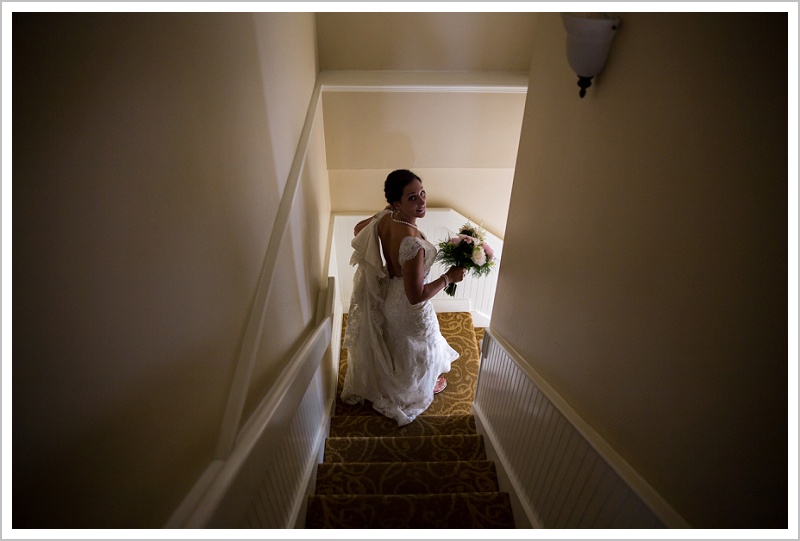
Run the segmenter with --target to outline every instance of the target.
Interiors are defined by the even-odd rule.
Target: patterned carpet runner
[[[515,528],[508,494],[499,490],[495,466],[487,457],[482,436],[476,432],[475,421],[470,413],[478,376],[480,328],[476,334],[470,313],[437,313],[443,336],[460,355],[447,375],[448,385],[444,391],[437,394],[431,407],[413,422],[403,427],[377,413],[369,404],[350,406],[337,399],[330,435],[326,442],[323,462],[318,466],[315,493],[309,497],[306,519],[306,528]],[[337,397],[341,390],[347,363],[347,350],[342,349]]]

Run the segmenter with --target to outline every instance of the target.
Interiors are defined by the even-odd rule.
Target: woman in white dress
[[[427,282],[428,273],[435,259],[437,250],[417,228],[416,221],[426,214],[426,193],[419,176],[404,169],[390,172],[383,188],[389,205],[383,211],[357,224],[352,244],[354,251],[350,264],[357,265],[354,281],[344,345],[348,350],[348,362],[341,399],[350,405],[369,400],[378,412],[393,419],[401,426],[409,423],[430,406],[435,394],[443,389],[447,382],[441,374],[446,373],[458,355],[441,334],[437,318],[430,299],[452,282],[460,282],[464,279],[465,268],[452,267],[435,280]]]

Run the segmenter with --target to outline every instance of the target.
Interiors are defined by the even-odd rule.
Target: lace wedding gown
[[[354,280],[344,344],[348,351],[348,362],[341,399],[350,405],[369,400],[377,411],[394,420],[401,426],[408,424],[429,407],[434,398],[433,389],[439,375],[449,371],[451,363],[458,358],[458,353],[449,345],[441,334],[437,318],[430,300],[412,306],[405,295],[402,277],[390,278],[381,258],[377,224],[388,211],[384,211],[355,237],[351,243],[354,249],[350,263],[357,266]],[[435,259],[437,249],[428,240],[409,236],[401,241],[399,259],[400,265],[416,256],[419,250],[424,250],[424,266],[426,277]]]

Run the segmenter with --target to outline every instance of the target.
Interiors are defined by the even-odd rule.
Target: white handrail
[[[318,80],[312,95],[299,141],[271,234],[258,283],[255,300],[248,321],[240,353],[237,362],[214,458],[223,459],[231,452],[238,432],[253,371],[258,353],[266,317],[267,303],[282,242],[289,227],[289,219],[305,163],[311,134],[320,100],[321,86]]]
[[[212,462],[168,522],[166,528],[203,528],[236,523],[264,477],[260,473],[270,463],[269,456],[282,442],[288,426],[320,365],[320,361],[331,343],[331,330],[334,308],[335,278],[330,277],[325,291],[324,316],[294,355],[240,433],[228,458]]]

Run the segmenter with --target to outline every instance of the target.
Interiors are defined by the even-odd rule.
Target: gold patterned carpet
[[[486,457],[483,437],[476,432],[474,419],[470,413],[476,387],[483,329],[474,329],[470,313],[439,313],[438,317],[442,334],[460,355],[446,375],[448,384],[444,391],[436,395],[431,406],[413,422],[402,427],[375,411],[369,404],[350,406],[338,399],[346,370],[347,350],[342,348],[336,407],[325,449],[323,462],[318,466],[315,493],[309,497],[306,518],[306,528],[514,528],[508,493],[499,492],[495,464]]]

